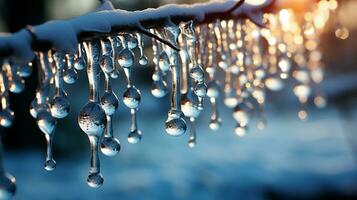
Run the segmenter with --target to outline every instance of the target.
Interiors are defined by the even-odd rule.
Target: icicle
[[[126,39],[127,47],[131,50],[136,49],[134,48],[138,47],[138,39],[132,34],[126,34]]]
[[[9,102],[8,89],[6,85],[6,78],[3,71],[1,71],[0,74],[0,92],[1,104],[0,121],[0,125],[4,127],[9,127],[13,124],[14,118],[14,113],[10,108]]]
[[[133,52],[129,49],[130,41],[126,41],[126,38],[124,36],[120,36],[121,41],[124,46],[124,49],[120,52],[118,57],[120,66],[122,67],[125,73],[126,78],[127,82],[127,88],[123,95],[123,101],[126,106],[131,109],[130,115],[131,117],[130,127],[130,132],[128,136],[128,142],[134,144],[138,143],[141,139],[141,131],[138,130],[137,125],[136,114],[137,116],[137,109],[141,101],[141,94],[139,90],[132,84],[131,73],[131,67],[133,66],[134,60],[134,56]]]
[[[85,50],[83,47],[83,44],[79,43],[78,44],[78,49],[77,54],[75,58],[74,68],[77,70],[83,70],[86,66],[87,62],[86,64],[87,56]]]
[[[183,118],[183,113],[181,110],[181,93],[180,89],[181,83],[181,71],[179,65],[179,55],[177,51],[168,47],[164,50],[168,53],[169,59],[170,69],[172,80],[171,106],[171,107],[168,113],[168,117],[165,123],[165,129],[168,134],[174,136],[178,136],[182,135],[186,132],[187,126],[185,121]],[[174,44],[177,44],[178,38],[180,34],[180,28],[174,24],[169,19],[168,22],[164,28],[163,27],[161,33],[164,38],[168,40]]]
[[[130,110],[131,114],[131,118],[130,133],[128,136],[128,142],[134,144],[135,144],[141,141],[141,138],[142,134],[140,130],[138,130],[137,125],[137,108],[131,108]]]
[[[143,65],[147,65],[148,61],[147,57],[144,54],[144,44],[142,36],[142,34],[138,32],[137,31],[136,35],[138,42],[138,47],[140,51],[140,53],[139,64],[145,66]]]
[[[155,68],[154,72],[152,76],[153,82],[151,89],[151,92],[154,97],[161,98],[165,96],[168,92],[167,84],[163,79],[163,74],[159,66],[160,53],[161,51],[160,44],[154,39],[152,39],[153,59],[154,65],[155,63]],[[155,33],[154,29],[149,30],[153,33]]]
[[[113,53],[113,65],[114,69],[110,75],[111,78],[116,79],[119,77],[119,70],[120,66],[118,62],[118,56],[121,51],[123,48],[121,41],[118,36],[113,36],[115,37],[111,37]]]
[[[218,82],[215,78],[217,63],[216,59],[217,57],[216,51],[217,47],[216,38],[214,33],[214,29],[212,24],[210,24],[209,27],[209,34],[208,32],[210,44],[209,45],[209,49],[208,64],[206,70],[206,71],[209,75],[210,80],[207,85],[207,95],[209,98],[211,105],[211,113],[209,126],[211,130],[218,130],[221,125],[221,118],[220,118],[217,104],[217,100],[220,94],[220,87]]]
[[[81,108],[78,118],[78,123],[80,127],[88,136],[90,142],[91,148],[91,152],[90,167],[89,174],[87,180],[88,185],[95,188],[99,187],[103,184],[104,180],[100,172],[100,163],[98,151],[99,149],[99,142],[103,135],[107,121],[105,112],[102,108],[99,103],[99,93],[98,88],[100,72],[99,65],[100,50],[98,40],[90,43],[89,42],[87,47],[85,43],[85,48],[87,48],[87,56],[90,58],[87,67],[87,73],[89,84],[89,100],[86,105]]]
[[[0,199],[4,200],[8,200],[12,198],[15,195],[16,191],[16,181],[15,177],[5,171],[3,161],[3,149],[2,140],[0,137]]]
[[[60,52],[56,52],[53,56],[53,60],[54,60],[56,65],[55,82],[55,95],[51,102],[50,107],[52,116],[56,118],[62,118],[67,117],[70,111],[70,104],[67,98],[63,89],[63,81],[64,59],[64,55]]]
[[[10,92],[15,93],[19,93],[23,91],[25,87],[25,81],[19,76],[16,73],[8,60],[5,60],[2,67],[7,77],[8,84],[8,88]]]
[[[113,156],[117,154],[120,150],[120,143],[118,139],[114,138],[113,132],[113,128],[112,119],[115,112],[118,108],[119,102],[118,98],[112,90],[111,85],[110,74],[114,69],[112,59],[109,60],[101,58],[100,66],[104,74],[105,80],[105,92],[101,99],[101,105],[106,114],[107,122],[103,138],[101,144],[101,150],[103,154],[109,156]],[[113,54],[111,41],[108,39],[106,39],[101,41],[102,47],[102,57],[108,56],[110,59]]]
[[[190,119],[190,125],[191,125],[190,129],[190,133],[188,145],[190,148],[194,148],[196,145],[196,134],[195,125],[194,121],[195,123],[195,119],[196,118],[192,117]]]
[[[31,62],[26,63],[28,64],[24,64],[22,63],[17,66],[17,75],[21,77],[29,77],[32,73],[32,67],[33,63]]]
[[[192,44],[192,37],[195,37],[192,26],[192,23],[188,22],[181,27],[183,34],[180,35],[181,52],[182,68],[182,79],[181,90],[182,94],[181,99],[181,107],[183,112],[186,117],[190,119],[191,128],[189,142],[189,146],[192,147],[195,145],[196,139],[196,132],[194,129],[194,123],[195,119],[199,116],[202,107],[202,103],[198,97],[195,92],[194,86],[188,77],[189,73],[196,85],[198,81],[203,81],[203,69],[199,66],[195,57],[197,55],[192,55],[194,53],[196,46]],[[191,56],[191,63],[193,66],[189,72],[190,54]],[[195,68],[200,68],[200,72],[191,72]],[[191,50],[191,53],[187,52]],[[190,44],[190,47],[187,45]]]
[[[68,84],[74,84],[78,78],[78,74],[75,68],[74,67],[74,55],[66,54],[66,59],[67,69],[63,69],[66,71],[64,71],[63,80]]]
[[[187,43],[188,52],[192,67],[190,68],[189,73],[190,77],[196,82],[194,89],[195,94],[197,95],[199,100],[199,104],[198,105],[200,110],[204,109],[203,108],[203,100],[207,93],[207,87],[205,83],[204,82],[204,72],[202,66],[199,65],[197,59],[197,36],[194,28],[193,27],[193,23],[194,22],[190,21],[188,22],[183,24],[182,28],[182,32],[185,36]]]
[[[40,129],[45,135],[46,140],[47,144],[47,153],[46,160],[44,166],[47,171],[51,171],[55,169],[56,163],[54,159],[53,160],[52,149],[53,139],[55,127],[57,122],[55,118],[52,117],[50,110],[48,107],[48,100],[50,81],[52,74],[49,64],[48,58],[46,53],[40,52],[37,58],[39,77],[39,82],[40,86],[36,94],[37,110],[36,114],[36,118],[37,124]]]

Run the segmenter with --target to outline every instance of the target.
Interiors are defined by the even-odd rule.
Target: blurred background
[[[79,71],[79,81],[74,85],[64,85],[73,108],[69,117],[58,121],[55,135],[54,154],[58,166],[54,172],[47,172],[42,168],[45,155],[45,140],[28,111],[29,104],[34,98],[37,81],[34,75],[26,79],[26,90],[20,94],[11,94],[11,105],[16,114],[16,121],[10,129],[2,129],[5,149],[5,166],[7,171],[16,177],[18,189],[14,200],[111,199],[172,199],[353,199],[357,199],[357,46],[357,1],[346,0],[342,2],[337,19],[351,31],[347,40],[338,40],[334,34],[334,26],[330,25],[320,39],[326,66],[326,79],[321,86],[328,99],[328,106],[324,109],[317,109],[312,104],[308,106],[309,118],[306,122],[299,121],[297,114],[299,107],[298,100],[293,96],[292,85],[288,84],[282,92],[269,93],[266,111],[267,125],[263,131],[257,129],[253,120],[247,135],[241,139],[234,134],[235,123],[231,116],[231,111],[221,104],[220,109],[223,120],[223,127],[217,132],[211,131],[208,126],[210,108],[207,104],[197,123],[198,138],[196,148],[190,149],[187,145],[188,135],[174,139],[166,135],[163,126],[169,107],[169,98],[156,99],[150,94],[152,67],[143,67],[137,64],[134,70],[134,82],[142,93],[142,103],[139,110],[139,127],[143,134],[142,143],[133,146],[126,141],[129,130],[129,110],[121,103],[118,111],[114,118],[114,134],[121,142],[122,148],[120,153],[112,159],[101,155],[102,173],[105,179],[103,187],[96,189],[89,188],[86,183],[89,166],[89,143],[86,135],[80,129],[77,123],[77,116],[81,106],[86,103],[88,95],[88,85],[85,71]],[[52,19],[65,19],[77,16],[94,10],[100,3],[95,0],[0,0],[0,32],[15,32],[27,25],[36,25]],[[191,3],[195,1],[171,0],[113,0],[115,7],[128,10],[138,10],[170,3]],[[114,89],[120,98],[124,90],[124,78],[114,81]],[[151,56],[151,49],[146,49],[147,55]],[[304,5],[312,3],[307,0]]]

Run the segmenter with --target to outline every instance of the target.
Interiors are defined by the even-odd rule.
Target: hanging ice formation
[[[89,174],[87,180],[89,187],[100,187],[104,180],[100,172],[100,151],[107,156],[115,156],[120,150],[120,143],[116,136],[121,138],[114,129],[112,122],[116,111],[121,103],[130,109],[130,130],[126,131],[128,135],[128,143],[137,144],[144,135],[139,129],[137,117],[141,100],[140,90],[135,86],[132,74],[136,59],[140,65],[151,66],[144,52],[145,36],[151,37],[154,70],[151,94],[158,98],[170,95],[171,103],[163,129],[168,135],[177,136],[184,135],[189,127],[188,146],[193,148],[199,140],[199,133],[195,129],[195,122],[203,109],[210,109],[211,113],[210,120],[207,124],[213,130],[218,130],[223,122],[219,114],[218,102],[222,101],[228,107],[232,109],[232,116],[238,122],[234,132],[239,136],[243,136],[247,133],[250,119],[254,113],[258,116],[258,128],[263,129],[265,125],[264,106],[267,91],[278,91],[283,88],[288,78],[296,83],[293,91],[302,107],[297,115],[304,120],[308,117],[306,105],[315,92],[314,103],[319,107],[324,107],[327,102],[318,86],[323,79],[322,53],[319,49],[319,35],[328,19],[329,13],[334,11],[337,7],[329,6],[321,6],[335,1],[322,0],[309,11],[301,22],[291,9],[283,9],[277,12],[268,12],[267,7],[271,8],[273,1],[268,0],[261,5],[256,6],[240,1],[215,2],[188,6],[169,5],[161,8],[134,12],[116,10],[95,12],[64,22],[50,23],[34,27],[28,27],[12,35],[0,36],[0,51],[2,66],[0,73],[0,89],[1,99],[0,126],[9,127],[14,120],[14,114],[10,107],[9,92],[18,93],[24,90],[24,77],[30,76],[33,67],[37,67],[38,75],[38,86],[34,100],[30,105],[30,112],[47,141],[47,154],[44,165],[46,170],[52,170],[57,166],[52,154],[52,147],[56,122],[68,115],[71,109],[63,84],[74,84],[81,70],[86,70],[89,82],[88,101],[81,109],[78,118],[79,127],[88,135],[91,150]],[[0,165],[2,177],[0,181],[0,193],[10,197],[14,192],[14,178],[6,173]],[[114,94],[112,88],[111,80],[121,77],[126,79],[126,89],[123,95]],[[53,37],[53,31],[65,30],[64,36]],[[104,77],[104,91],[100,91],[100,77]],[[224,72],[224,80],[218,80],[218,71]],[[167,81],[167,76],[171,76],[171,86]],[[139,51],[139,55],[133,54],[136,47]],[[209,104],[206,108],[203,103],[207,100]],[[93,23],[87,20],[97,18]],[[125,73],[119,75],[119,70]]]

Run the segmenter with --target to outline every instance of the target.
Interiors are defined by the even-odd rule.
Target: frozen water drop
[[[119,72],[117,70],[113,70],[113,71],[114,72],[110,73],[110,77],[114,79],[117,79],[119,76]]]
[[[198,82],[195,87],[194,90],[195,94],[199,97],[205,97],[207,94],[207,85],[203,82]]]
[[[127,44],[129,49],[133,49],[137,47],[138,45],[138,41],[136,37],[130,36],[127,40]]]
[[[111,91],[107,92],[105,92],[103,96],[101,98],[101,105],[104,110],[107,116],[108,115],[113,115],[117,109],[119,105],[119,101],[116,95]]]
[[[9,109],[7,109],[0,111],[0,125],[4,127],[9,127],[13,124],[14,118],[14,112],[8,108]]]
[[[141,56],[139,60],[139,64],[144,66],[145,65],[149,64],[148,63],[148,60],[146,56]]]
[[[35,99],[31,102],[29,110],[31,115],[33,118],[37,118],[37,114],[39,109],[39,107],[37,103],[37,100]]]
[[[101,137],[105,127],[106,123],[106,117],[105,112],[99,104],[94,102],[89,101],[80,111],[78,118],[78,123],[80,127],[87,135]]]
[[[83,56],[82,56],[80,57],[76,60],[76,61],[74,65],[74,68],[77,70],[83,70],[85,68],[86,64],[86,62]]]
[[[104,180],[100,172],[96,173],[91,173],[88,175],[87,182],[88,185],[93,188],[98,188],[103,185],[104,181]]]
[[[136,33],[137,38],[138,42],[138,46],[140,51],[140,55],[139,64],[142,65],[147,65],[148,61],[147,57],[144,54],[144,44],[143,40],[142,35],[141,33]]]
[[[168,118],[166,122],[165,123],[165,129],[168,134],[174,136],[178,136],[182,135],[186,132],[187,128],[187,126],[185,121],[183,118],[183,114],[181,111],[177,110],[170,110],[168,113]]]
[[[169,70],[170,68],[169,58],[166,52],[164,51],[162,51],[159,57],[159,62],[158,64],[160,69],[165,72]]]
[[[190,148],[194,148],[196,146],[196,142],[195,139],[189,139],[188,145]]]
[[[63,80],[68,84],[74,84],[78,78],[78,74],[76,70],[73,68],[71,68],[64,71],[64,73]]]
[[[115,138],[111,137],[104,137],[101,143],[101,147],[100,145],[101,151],[102,153],[107,156],[114,156],[119,152],[121,147],[120,144],[119,140]]]
[[[119,53],[118,58],[118,62],[121,67],[131,67],[133,65],[134,61],[134,55],[132,51],[127,48],[124,49]]]
[[[201,66],[197,66],[193,67],[190,71],[190,77],[195,80],[198,81],[203,81],[204,79],[204,72]]]
[[[221,119],[219,118],[215,119],[210,120],[209,127],[210,129],[214,131],[218,130],[221,126]]]
[[[17,75],[21,77],[29,77],[31,74],[33,70],[32,67],[32,62],[31,65],[27,64],[29,65],[21,64],[18,66]]]
[[[24,90],[25,86],[25,82],[21,77],[15,76],[14,76],[10,82],[9,80],[9,91],[13,93],[20,93]]]
[[[168,134],[174,136],[179,136],[183,135],[186,131],[187,128],[185,120],[182,118],[171,118],[173,119],[168,119],[165,123],[165,129]]]
[[[56,163],[54,159],[50,159],[46,160],[44,164],[44,168],[48,171],[53,171],[55,169],[56,165]]]
[[[140,130],[133,130],[135,131],[131,131],[128,136],[128,142],[132,144],[136,144],[140,142],[141,140],[141,136],[142,134]]]
[[[63,96],[55,96],[53,100],[51,101],[50,108],[52,116],[56,118],[63,118],[69,115],[71,109],[70,104],[67,98]]]
[[[41,109],[38,113],[36,118],[37,124],[41,131],[45,134],[51,135],[53,133],[57,122],[52,116],[49,112],[43,109]]]
[[[182,95],[181,98],[181,107],[182,111],[186,117],[190,117],[197,118],[199,115],[201,111],[199,108],[198,103],[199,105],[198,98],[195,93],[191,90],[190,89],[187,93]]]
[[[133,86],[129,87],[128,87],[123,96],[123,100],[125,105],[129,108],[137,108],[139,106],[141,99],[141,94],[139,90]]]
[[[154,81],[151,88],[151,92],[153,96],[157,98],[161,98],[165,96],[168,92],[168,90],[166,82],[162,81]]]
[[[100,64],[101,68],[104,72],[105,73],[109,73],[113,72],[114,68],[113,62],[113,58],[109,55],[102,55],[100,58]]]

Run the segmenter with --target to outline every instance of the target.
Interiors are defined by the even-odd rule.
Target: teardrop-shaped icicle
[[[107,115],[107,123],[105,131],[104,136],[101,143],[101,151],[104,155],[109,156],[114,156],[119,152],[121,147],[118,139],[114,138],[113,133],[112,117],[111,115]]]
[[[86,67],[87,61],[86,63],[87,57],[84,47],[83,49],[83,45],[80,43],[78,43],[78,53],[75,60],[74,68],[77,70],[82,70]]]
[[[51,115],[48,111],[42,109],[38,112],[36,122],[37,120],[37,124],[40,129],[45,135],[46,140],[47,144],[47,151],[46,160],[44,166],[47,171],[51,171],[55,169],[56,163],[53,158],[52,152],[52,148],[54,131],[57,122],[56,121]]]
[[[98,147],[99,141],[99,137],[95,135],[89,135],[89,139],[91,148],[90,169],[89,174],[87,179],[87,183],[90,187],[97,188],[103,185],[104,180],[100,172],[100,164],[98,150],[99,152],[99,145]]]
[[[99,92],[98,90],[100,66],[99,61],[100,53],[99,42],[95,41],[87,44],[89,45],[84,47],[87,48],[88,56],[90,57],[89,61],[89,65],[87,67],[87,73],[89,84],[90,91],[89,100],[86,105],[81,108],[78,118],[78,123],[80,127],[87,135],[89,139],[91,146],[91,156],[90,169],[89,174],[87,180],[88,185],[95,188],[100,187],[103,183],[104,179],[100,173],[100,164],[98,150],[99,152],[99,143],[100,138],[102,138],[105,127],[107,123],[107,118],[105,112],[102,108],[99,103]]]
[[[142,134],[140,130],[138,130],[137,125],[137,115],[135,107],[130,110],[131,117],[130,126],[130,132],[128,136],[128,142],[132,144],[135,144],[141,141]]]
[[[74,67],[75,63],[74,59],[74,55],[66,54],[66,63],[67,67],[64,72],[63,76],[63,80],[68,84],[74,84],[78,78],[78,74]]]
[[[144,44],[142,36],[142,34],[138,32],[137,31],[136,35],[138,42],[138,47],[140,51],[140,53],[139,64],[145,66],[143,65],[147,65],[148,61],[147,57],[144,54]]]
[[[53,60],[54,60],[56,65],[55,82],[55,96],[52,100],[50,106],[52,116],[56,118],[62,118],[67,117],[70,111],[70,104],[67,98],[65,97],[63,89],[63,76],[64,64],[63,59],[64,61],[64,56],[62,52],[56,52],[53,56]],[[71,59],[69,56],[67,59]],[[74,65],[72,64],[67,64],[70,65]],[[68,61],[66,62],[70,62],[72,61]]]
[[[190,125],[191,125],[190,129],[190,133],[188,145],[190,148],[194,148],[196,145],[196,136],[195,123],[194,125],[195,121],[195,119],[196,118],[192,117],[190,119]]]
[[[168,117],[165,123],[165,129],[168,134],[174,136],[178,136],[182,135],[186,132],[187,126],[185,121],[183,118],[183,114],[181,110],[181,93],[180,88],[181,82],[180,84],[181,76],[181,71],[178,65],[178,52],[174,51],[170,56],[171,56],[170,61],[170,68],[172,79],[172,85],[171,104],[171,108],[169,112],[168,113]]]

